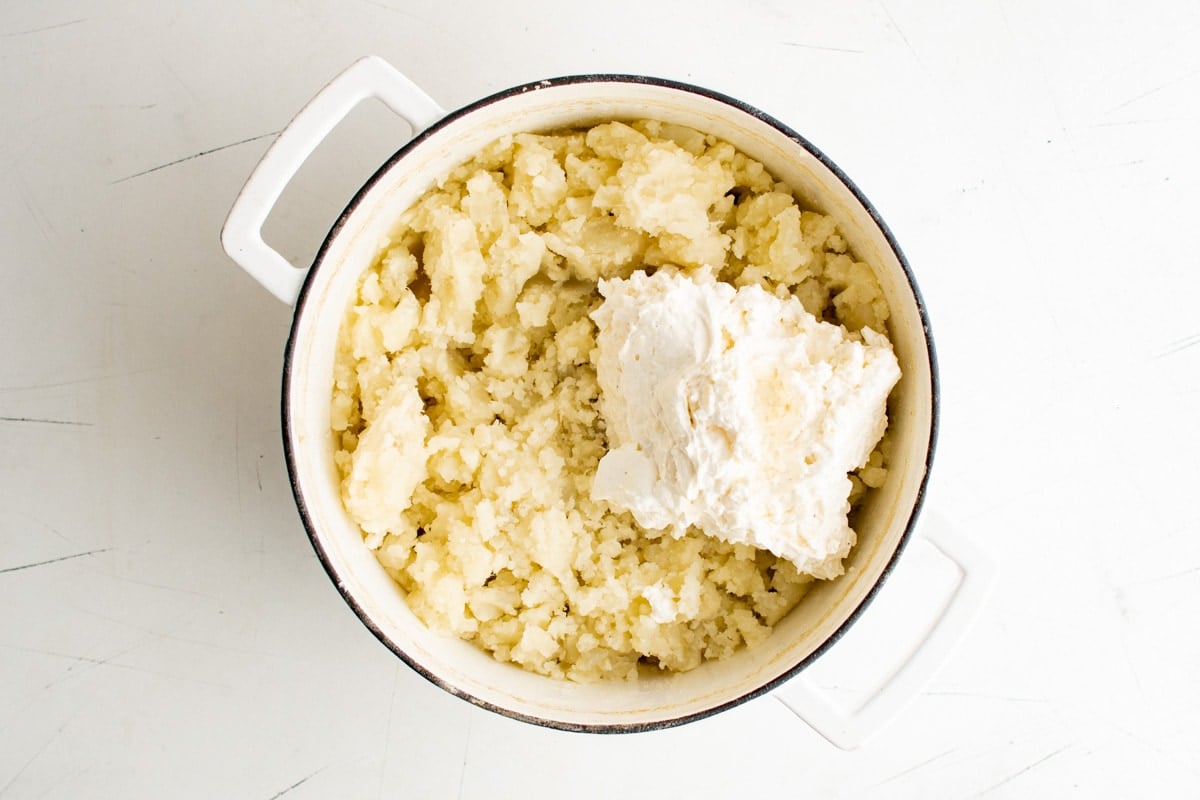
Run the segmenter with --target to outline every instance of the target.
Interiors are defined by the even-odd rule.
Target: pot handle
[[[327,84],[292,120],[276,138],[242,188],[223,226],[221,237],[224,250],[236,263],[279,299],[290,305],[295,304],[306,271],[295,267],[262,239],[262,227],[284,189],[316,148],[343,119],[362,101],[373,98],[381,101],[410,125],[416,134],[444,115],[444,110],[406,77],[381,58],[370,55],[357,61]]]
[[[867,741],[914,699],[947,659],[976,617],[994,583],[994,568],[990,559],[942,518],[925,511],[910,547],[923,539],[937,555],[955,567],[957,582],[925,634],[914,643],[907,654],[898,654],[899,666],[855,709],[847,711],[834,701],[803,672],[775,690],[771,695],[833,745],[845,750],[854,749]]]

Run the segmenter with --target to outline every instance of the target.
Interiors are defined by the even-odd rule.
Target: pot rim
[[[300,287],[285,349],[281,409],[284,452],[292,492],[304,527],[319,561],[345,602],[373,635],[412,670],[439,688],[478,707],[529,724],[576,733],[632,733],[662,730],[705,719],[773,691],[802,671],[842,638],[878,594],[908,544],[923,507],[939,432],[940,382],[935,348],[925,302],[907,260],[886,222],[856,184],[814,144],[772,115],[728,95],[696,85],[665,78],[619,73],[584,73],[528,82],[497,92],[449,112],[407,141],[371,175],[352,197],[323,240]],[[666,719],[632,723],[581,723],[533,716],[502,707],[466,692],[423,667],[383,632],[341,580],[320,539],[299,480],[293,438],[290,390],[298,329],[306,311],[311,284],[330,247],[369,191],[410,151],[448,125],[484,107],[525,93],[568,85],[593,83],[650,85],[693,94],[733,107],[771,126],[804,149],[835,175],[873,219],[899,262],[914,299],[922,325],[930,372],[931,410],[929,439],[923,472],[911,512],[895,548],[876,581],[840,626],[810,653],[780,675],[739,696],[706,709]]]

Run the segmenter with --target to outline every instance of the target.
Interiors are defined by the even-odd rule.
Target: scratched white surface
[[[1200,782],[1200,421],[1200,49],[1200,6],[1192,2],[866,2],[647,3],[609,0],[591,21],[561,3],[285,1],[214,4],[52,1],[0,6],[0,797],[683,797],[1194,797]],[[944,420],[929,503],[993,556],[1000,574],[992,599],[951,659],[898,718],[859,751],[836,751],[769,697],[684,728],[640,736],[592,737],[536,729],[473,709],[410,673],[357,622],[325,577],[299,525],[282,465],[278,410],[280,362],[291,314],[224,257],[217,236],[227,208],[271,137],[328,78],[368,52],[386,57],[449,109],[524,80],[596,70],[647,73],[698,83],[743,98],[794,125],[837,161],[877,204],[908,253],[931,310],[944,380]],[[304,261],[351,190],[404,136],[385,112],[363,111],[329,142],[272,219],[268,233],[285,254]],[[901,612],[885,593],[866,618]]]

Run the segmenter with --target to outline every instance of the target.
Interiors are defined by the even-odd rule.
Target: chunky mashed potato
[[[712,270],[724,281],[797,297],[810,312],[856,332],[866,326],[885,332],[888,309],[871,267],[851,257],[831,218],[800,208],[789,189],[727,143],[690,129],[644,120],[547,135],[507,135],[454,171],[401,217],[391,238],[363,276],[340,333],[331,413],[344,503],[381,563],[405,590],[410,607],[428,626],[474,642],[498,658],[550,676],[581,680],[636,677],[643,670],[687,670],[756,643],[801,599],[813,578],[767,552],[717,541],[692,528],[681,538],[648,530],[590,496],[591,481],[607,446],[595,368],[596,328],[589,316],[601,303],[597,280],[657,269]],[[853,478],[855,500],[885,478],[885,440]]]

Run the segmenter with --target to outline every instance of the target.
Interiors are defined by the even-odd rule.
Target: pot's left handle
[[[262,227],[286,186],[317,147],[329,134],[359,103],[372,98],[380,100],[409,124],[416,134],[444,115],[444,111],[416,85],[380,57],[370,56],[357,61],[329,83],[303,108],[277,137],[250,176],[236,200],[222,229],[222,244],[228,255],[271,293],[287,304],[294,304],[304,279],[304,271],[296,267],[262,239]]]

